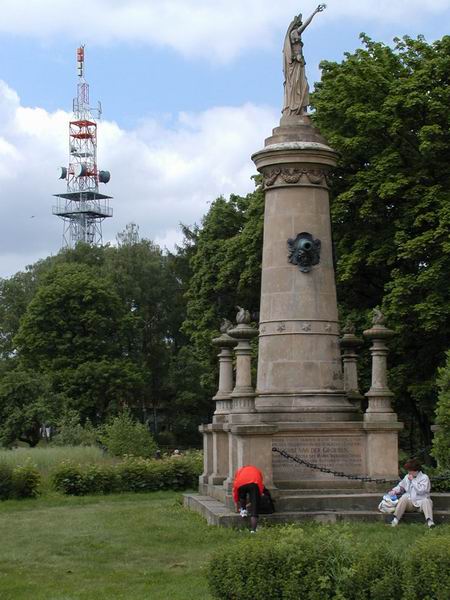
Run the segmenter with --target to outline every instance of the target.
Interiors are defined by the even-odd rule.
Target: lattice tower
[[[54,195],[58,198],[57,203],[52,212],[63,220],[63,245],[67,247],[74,247],[79,241],[94,245],[102,245],[102,223],[105,218],[112,217],[113,212],[109,202],[112,197],[99,192],[99,183],[107,183],[110,179],[110,172],[98,170],[97,163],[97,125],[96,118],[101,119],[101,103],[95,109],[90,107],[89,100],[89,85],[84,78],[84,46],[77,48],[77,69],[78,73],[77,96],[73,101],[73,117],[69,124],[69,160],[68,167],[60,167],[60,179],[67,180],[67,192]]]

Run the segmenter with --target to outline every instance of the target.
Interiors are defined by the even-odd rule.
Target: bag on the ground
[[[378,510],[383,513],[391,514],[395,512],[396,507],[398,503],[398,497],[395,495],[384,494],[382,499],[378,506]]]
[[[275,512],[275,506],[272,498],[268,489],[264,487],[263,492],[260,496],[259,501],[258,509],[260,514],[271,514]]]

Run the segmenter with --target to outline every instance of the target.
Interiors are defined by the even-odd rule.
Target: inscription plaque
[[[303,435],[301,436],[274,436],[273,441],[273,446],[285,450],[292,455],[317,465],[350,474],[363,475],[365,471],[363,451],[363,442],[361,436],[342,436],[338,435],[326,436],[313,436]],[[335,479],[335,476],[301,465],[283,457],[277,453],[273,453],[273,474],[274,482],[310,480],[326,480]]]

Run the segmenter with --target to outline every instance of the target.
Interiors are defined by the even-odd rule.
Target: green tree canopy
[[[124,312],[119,298],[107,280],[102,278],[91,268],[84,265],[65,264],[57,266],[47,275],[29,304],[22,319],[15,343],[22,362],[28,367],[42,371],[76,367],[89,361],[95,361],[101,358],[115,358],[121,356],[121,329]]]
[[[450,36],[429,45],[423,38],[397,40],[394,48],[374,42],[362,34],[363,48],[347,55],[342,63],[324,62],[322,78],[313,96],[316,123],[329,142],[341,155],[332,185],[332,213],[337,260],[338,295],[344,317],[351,313],[361,324],[368,309],[381,305],[396,333],[391,373],[397,408],[413,434],[415,423],[419,425],[422,439],[430,444],[430,424],[436,399],[435,377],[438,366],[443,363],[450,337],[450,289],[448,283],[450,268],[450,161]]]

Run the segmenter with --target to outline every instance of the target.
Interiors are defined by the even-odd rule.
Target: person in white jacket
[[[388,493],[392,494],[401,495],[395,510],[391,526],[397,526],[405,511],[420,511],[424,514],[428,527],[432,527],[435,525],[433,521],[433,504],[430,495],[431,484],[428,476],[421,471],[421,465],[419,461],[415,459],[410,459],[405,463],[404,467],[409,473],[400,481],[401,482]]]

